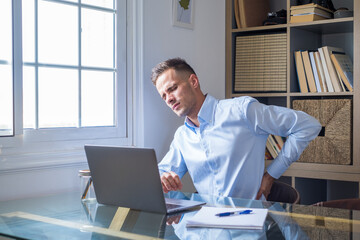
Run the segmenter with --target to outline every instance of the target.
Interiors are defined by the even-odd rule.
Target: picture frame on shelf
[[[173,15],[172,24],[175,26],[189,29],[193,29],[194,27],[194,0],[173,0]]]

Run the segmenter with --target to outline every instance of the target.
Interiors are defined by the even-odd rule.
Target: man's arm
[[[171,144],[169,150],[162,160],[158,165],[159,169],[160,177],[164,193],[168,193],[170,191],[176,191],[182,189],[182,184],[181,180],[180,180],[187,171],[187,168],[184,160],[178,146],[177,147],[178,130],[175,134],[174,139]]]
[[[314,138],[316,138],[321,128],[320,123],[313,117],[303,112],[276,106],[268,106],[253,100],[249,105],[246,114],[249,121],[249,127],[253,129],[255,133],[268,135],[270,134],[287,137],[283,147],[278,155],[267,168],[267,171],[270,176],[276,179],[280,177],[292,163],[298,159],[303,151]]]

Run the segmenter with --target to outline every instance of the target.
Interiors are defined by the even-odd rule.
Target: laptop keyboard
[[[181,205],[167,203],[166,206],[166,207],[168,210],[176,208],[177,208]]]

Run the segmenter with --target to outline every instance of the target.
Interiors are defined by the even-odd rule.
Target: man
[[[181,178],[188,171],[199,194],[204,194],[264,200],[269,194],[273,181],[281,176],[291,163],[297,160],[301,153],[318,134],[321,128],[317,120],[303,112],[297,111],[282,107],[265,105],[250,97],[242,97],[219,101],[208,94],[204,95],[200,88],[199,80],[193,69],[183,59],[173,58],[158,64],[152,71],[152,81],[163,100],[180,117],[185,117],[185,123],[176,132],[169,151],[159,164],[162,185],[164,192],[182,190]],[[264,174],[264,159],[266,142],[270,133],[288,138],[278,156],[267,169]]]

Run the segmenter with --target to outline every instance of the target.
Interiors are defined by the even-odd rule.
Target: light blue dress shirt
[[[185,124],[176,131],[168,152],[159,164],[160,173],[172,171],[178,174],[180,178],[188,171],[199,194],[206,194],[218,196],[226,196],[255,199],[263,176],[265,163],[264,159],[266,143],[269,133],[288,138],[278,156],[267,169],[268,173],[275,178],[279,178],[292,163],[297,160],[302,152],[307,146],[319,133],[321,126],[316,119],[301,111],[296,111],[283,107],[265,105],[250,97],[241,97],[232,99],[218,100],[208,94],[198,114],[200,126],[196,127],[189,119],[185,118]]]

